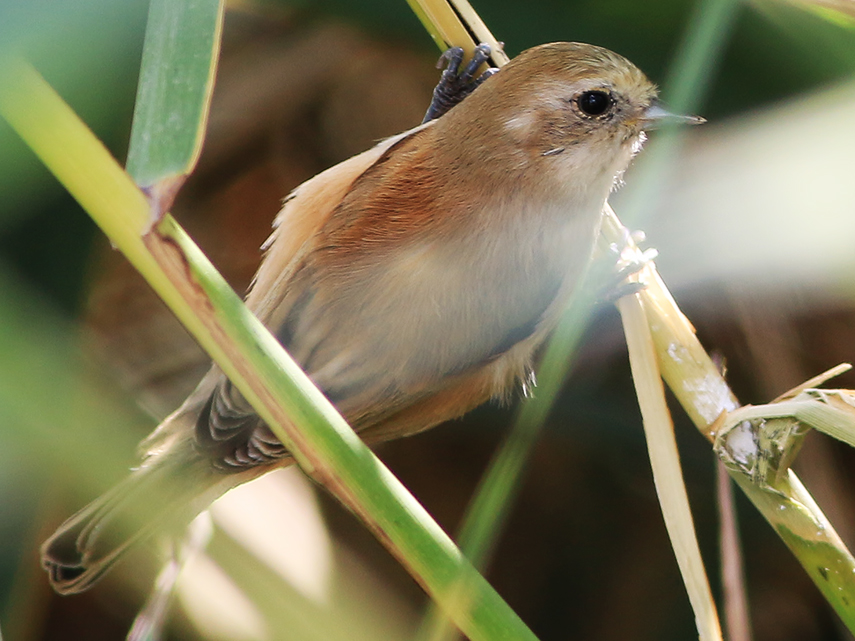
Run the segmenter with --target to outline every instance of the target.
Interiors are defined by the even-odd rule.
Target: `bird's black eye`
[[[606,113],[612,106],[613,100],[607,92],[600,90],[592,90],[581,93],[577,99],[577,104],[580,110],[586,115],[593,117],[600,116]]]

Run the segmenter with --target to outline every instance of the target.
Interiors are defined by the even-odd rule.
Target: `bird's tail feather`
[[[219,473],[186,442],[166,453],[153,457],[119,484],[66,521],[42,546],[42,564],[49,573],[54,588],[61,594],[77,593],[87,589],[111,567],[131,545],[149,537],[157,531],[184,527],[212,501],[229,489],[248,479]]]

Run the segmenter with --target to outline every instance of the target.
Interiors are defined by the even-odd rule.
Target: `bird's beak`
[[[698,116],[682,115],[674,114],[664,109],[655,101],[651,106],[646,109],[642,116],[641,121],[645,129],[654,129],[672,125],[698,125],[707,122],[704,118]]]

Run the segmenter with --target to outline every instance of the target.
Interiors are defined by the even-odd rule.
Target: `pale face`
[[[489,163],[503,171],[513,167],[525,177],[529,196],[566,198],[580,204],[604,198],[642,144],[645,113],[655,101],[656,89],[640,70],[624,58],[606,49],[578,43],[553,43],[527,50],[513,60],[437,124],[444,130],[442,150],[454,155],[459,164],[477,165]],[[506,177],[492,176],[499,191],[507,186]],[[491,174],[489,167],[478,167],[486,174]]]

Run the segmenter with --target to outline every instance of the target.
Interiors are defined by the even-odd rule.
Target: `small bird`
[[[604,48],[578,43],[551,43],[527,50],[490,77],[479,79],[473,92],[446,113],[327,170],[295,189],[285,200],[246,302],[368,444],[413,434],[462,415],[491,398],[504,399],[530,379],[535,350],[550,333],[592,254],[605,201],[645,138],[643,131],[670,116],[656,104],[656,87],[628,60]],[[89,588],[131,544],[167,527],[181,527],[227,490],[293,461],[286,449],[215,365],[181,407],[168,417],[143,444],[144,460],[123,482],[64,523],[42,547],[42,560],[58,593],[75,593]]]

